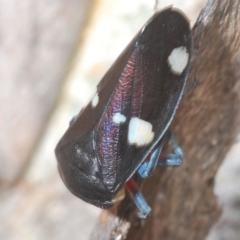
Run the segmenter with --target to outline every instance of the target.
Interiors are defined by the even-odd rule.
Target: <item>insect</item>
[[[154,14],[152,18],[148,21],[121,54],[97,86],[97,91],[91,101],[71,122],[69,128],[59,142],[55,151],[58,162],[59,172],[64,183],[73,194],[87,202],[99,207],[106,209],[113,205],[115,196],[126,183],[126,188],[132,197],[139,210],[139,217],[144,218],[148,216],[151,210],[131,176],[136,173],[143,178],[149,177],[157,166],[173,166],[181,164],[183,155],[181,149],[172,135],[170,139],[175,153],[166,155],[159,162],[162,146],[183,93],[188,74],[192,43],[189,23],[183,13],[173,8],[168,8]]]

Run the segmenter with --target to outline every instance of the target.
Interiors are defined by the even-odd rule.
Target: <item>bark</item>
[[[189,79],[187,89],[196,81],[196,86],[185,96],[181,103],[171,128],[184,152],[184,162],[180,168],[158,168],[152,176],[144,182],[143,193],[153,210],[152,216],[142,223],[137,219],[134,206],[128,197],[112,210],[103,213],[97,226],[92,235],[91,239],[145,239],[182,240],[191,239],[198,240],[206,238],[208,234],[220,217],[222,210],[213,191],[216,173],[228,154],[236,143],[240,133],[240,70],[239,61],[240,1],[209,0],[199,17],[193,29],[193,38],[194,46]]]

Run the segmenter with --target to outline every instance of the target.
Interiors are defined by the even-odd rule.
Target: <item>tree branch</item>
[[[221,209],[213,192],[214,180],[217,171],[228,153],[236,142],[240,133],[240,72],[239,61],[240,1],[209,0],[199,17],[193,29],[194,48],[190,75],[187,88],[189,88],[195,79],[197,85],[182,101],[172,126],[172,130],[184,152],[184,164],[178,168],[160,168],[156,170],[153,176],[144,182],[143,194],[153,210],[152,216],[143,224],[134,214],[134,207],[127,197],[119,206],[114,206],[119,212],[112,210],[104,213],[91,239],[125,239],[126,234],[128,240],[141,239],[162,239],[166,240],[179,239],[204,239],[218,219],[221,213]]]

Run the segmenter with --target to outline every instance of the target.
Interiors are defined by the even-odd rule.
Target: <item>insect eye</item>
[[[77,167],[83,171],[87,169],[91,168],[92,164],[93,166],[93,161],[91,156],[89,156],[79,144],[77,144],[74,146],[75,150],[76,162]]]

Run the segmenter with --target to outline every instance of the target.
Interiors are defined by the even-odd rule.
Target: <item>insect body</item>
[[[183,14],[171,7],[155,14],[140,31],[121,54],[97,86],[97,91],[91,102],[77,116],[56,147],[56,153],[60,175],[68,189],[74,194],[85,201],[102,208],[110,208],[113,204],[113,198],[137,170],[141,177],[148,177],[156,167],[165,135],[174,116],[183,92],[188,73],[191,48],[191,36],[189,24]],[[140,195],[140,202],[135,201],[144,217],[151,211],[145,205],[144,198]],[[179,161],[175,156],[171,160],[167,159],[163,165],[174,165],[174,160]],[[150,161],[146,162],[147,156],[152,153]]]

